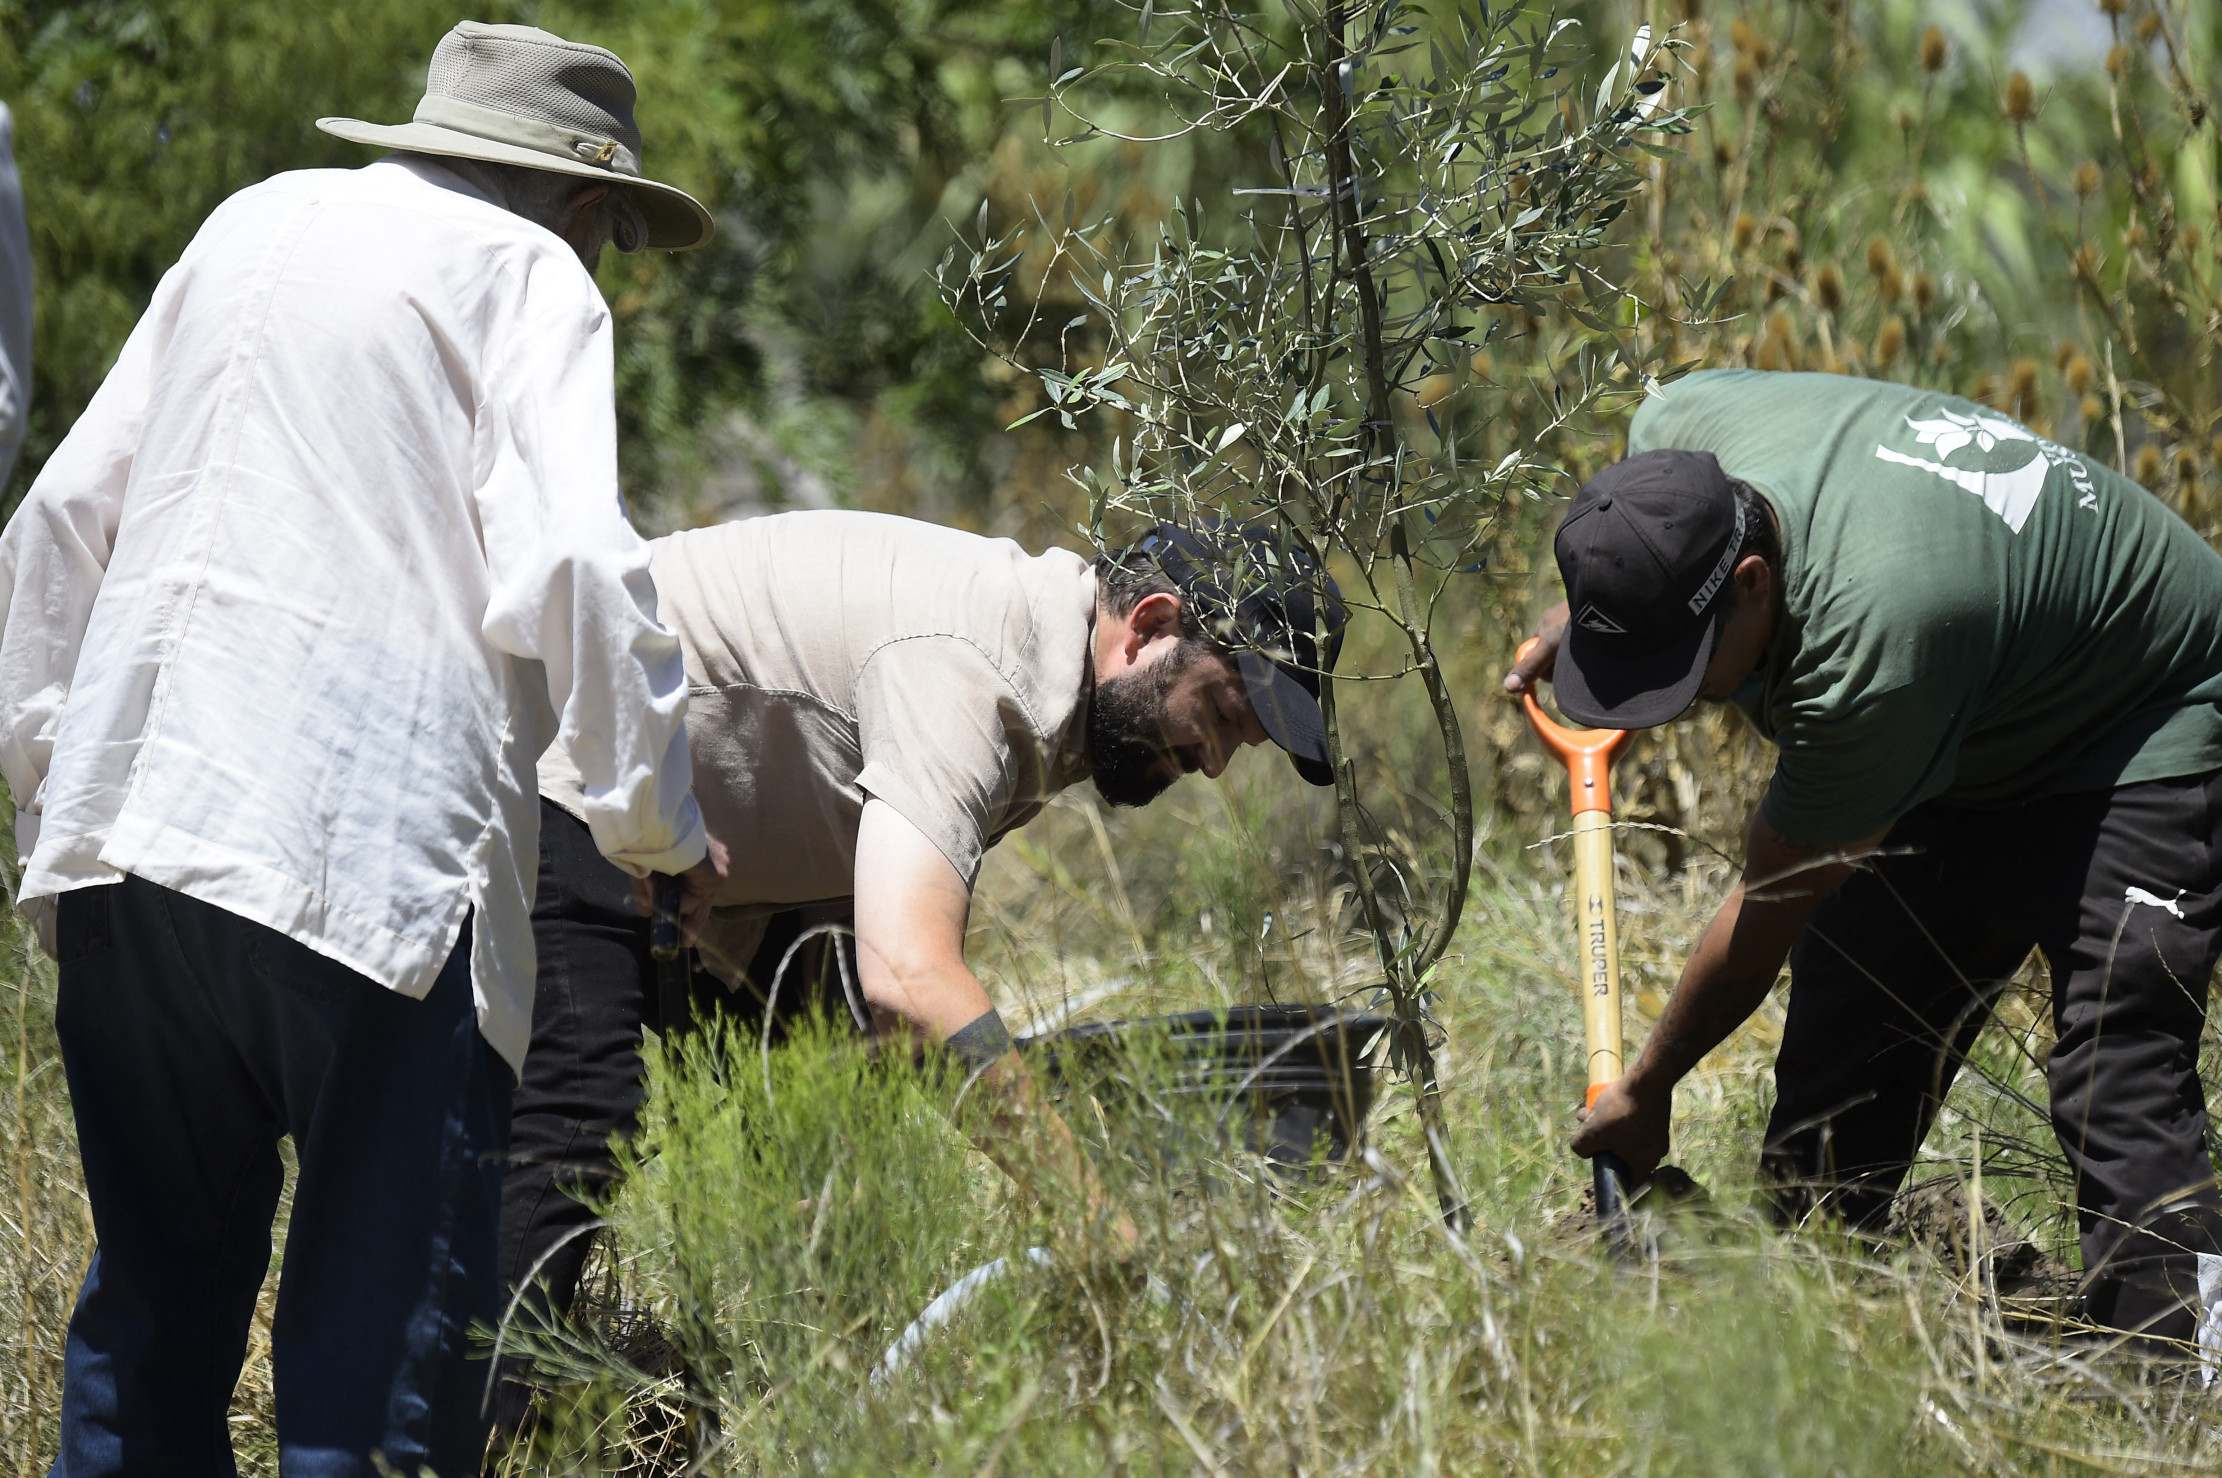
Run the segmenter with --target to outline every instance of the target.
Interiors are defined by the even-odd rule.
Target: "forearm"
[[[1007,1040],[992,1059],[984,1057],[981,1047],[1000,1025],[982,1020],[995,1015],[991,999],[968,967],[954,963],[886,990],[871,1004],[894,1012],[915,1032],[948,1049],[970,1070],[978,1117],[969,1128],[971,1143],[1010,1177],[1040,1194],[1080,1194],[1092,1208],[1102,1200],[1101,1187],[1066,1123],[1047,1100],[1037,1080]]]
[[[1668,1093],[1757,1009],[1776,980],[1791,943],[1804,921],[1803,909],[1793,918],[1782,917],[1782,909],[1749,908],[1741,882],[1713,918],[1690,956],[1665,1009],[1628,1075],[1631,1092],[1654,1096]]]

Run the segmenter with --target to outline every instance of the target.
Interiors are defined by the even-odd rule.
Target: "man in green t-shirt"
[[[1582,724],[1635,729],[1670,722],[1697,701],[1735,701],[1780,750],[1776,772],[1749,826],[1743,875],[1701,938],[1639,1060],[1596,1104],[1574,1142],[1578,1153],[1617,1152],[1643,1177],[1667,1152],[1672,1087],[1757,1007],[1788,957],[1793,980],[1762,1164],[1788,1216],[1822,1203],[1860,1226],[1878,1225],[2001,987],[2034,948],[2051,968],[2057,1041],[2048,1066],[2054,1126],[2075,1174],[2089,1314],[2105,1326],[2222,1348],[2222,1225],[2196,1059],[2222,936],[2222,557],[2141,487],[1981,406],[1935,392],[1825,375],[1722,371],[1694,374],[1655,393],[1633,421],[1629,457],[1583,487],[1556,536],[1568,603],[1544,622],[1544,645],[1505,678],[1514,691],[1548,674],[1564,712]]]

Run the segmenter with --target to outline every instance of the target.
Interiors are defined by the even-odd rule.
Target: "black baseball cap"
[[[1304,549],[1263,523],[1210,518],[1188,525],[1160,523],[1114,557],[1123,566],[1134,556],[1150,558],[1181,591],[1184,601],[1233,660],[1265,734],[1289,754],[1298,775],[1315,786],[1332,785],[1319,693],[1339,657],[1347,615],[1334,580]],[[1322,627],[1327,635],[1324,653],[1317,644]]]
[[[1639,454],[1602,471],[1581,488],[1556,535],[1555,553],[1567,594],[1570,623],[1552,675],[1558,706],[1574,721],[1590,726],[1631,729],[1662,725],[1686,711],[1697,696],[1729,602],[1730,575],[1745,533],[1745,504],[1711,453],[1660,450]]]

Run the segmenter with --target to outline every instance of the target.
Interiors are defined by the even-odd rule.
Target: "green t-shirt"
[[[2222,765],[2222,555],[2141,486],[1982,407],[1942,393],[1841,376],[1724,370],[1692,374],[1655,392],[1633,419],[1630,453],[1666,448],[1706,451],[1773,505],[1783,536],[1783,618],[1757,679],[1738,700],[1780,753],[1761,813],[1778,832],[1805,845],[1836,845],[1878,832],[1928,799],[1982,805],[2206,772]]]

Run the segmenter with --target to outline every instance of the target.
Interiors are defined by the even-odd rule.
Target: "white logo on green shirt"
[[[2028,459],[2009,469],[1959,467],[1878,445],[1877,459],[1926,471],[1978,497],[2018,535],[2054,469],[2064,470],[2079,491],[2078,508],[2095,509],[2096,489],[2087,467],[2076,453],[2038,436],[2009,419],[1980,411],[1966,415],[1940,405],[1933,416],[1908,416],[1906,420],[1920,445],[1933,448],[1939,457],[1949,459],[1971,447],[1986,457],[2004,443],[2031,447]]]

